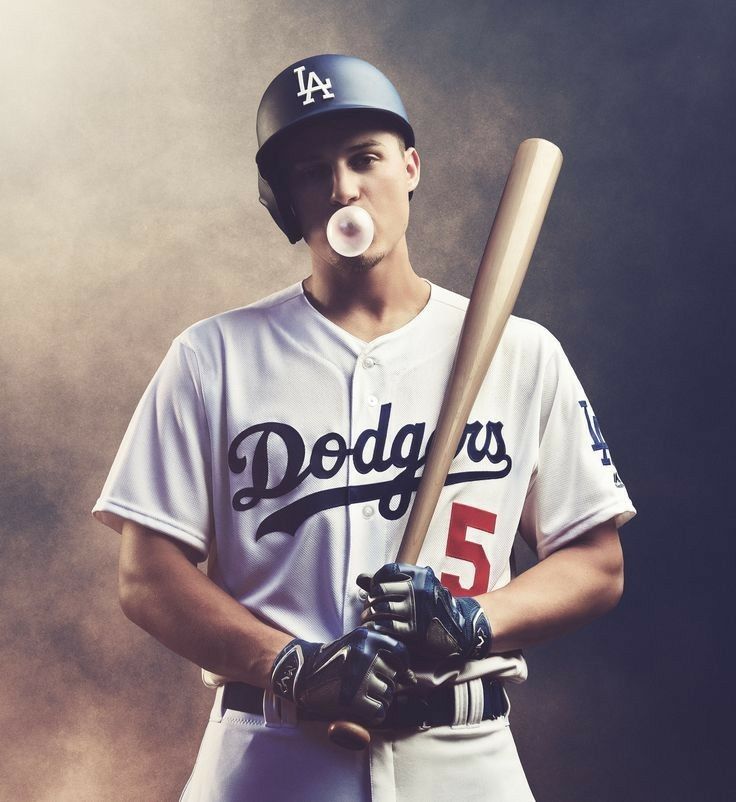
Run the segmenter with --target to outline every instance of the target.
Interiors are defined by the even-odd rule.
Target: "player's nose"
[[[354,201],[359,197],[358,177],[354,171],[350,170],[348,166],[338,164],[333,167],[332,176],[332,182],[331,203],[341,206],[345,206]]]

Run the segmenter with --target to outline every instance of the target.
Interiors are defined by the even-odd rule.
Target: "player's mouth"
[[[331,248],[340,255],[346,257],[356,257],[362,255],[370,246],[374,240],[375,230],[373,219],[366,210],[358,206],[347,206],[339,209],[331,216],[326,225],[326,237]]]

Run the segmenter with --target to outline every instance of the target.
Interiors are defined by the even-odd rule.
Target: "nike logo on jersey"
[[[392,479],[368,484],[333,487],[304,496],[266,517],[257,528],[256,540],[271,532],[283,532],[293,536],[304,521],[319,511],[370,501],[378,501],[378,511],[385,520],[397,520],[405,514],[421,479],[416,472],[424,465],[434,434],[430,435],[422,452],[426,423],[420,422],[407,424],[400,428],[390,442],[388,435],[392,404],[388,403],[381,406],[378,426],[359,433],[352,448],[339,433],[329,432],[316,440],[309,455],[300,433],[287,423],[267,422],[248,427],[234,438],[228,450],[228,466],[233,473],[241,475],[249,464],[252,485],[238,490],[232,498],[233,510],[244,511],[253,508],[263,499],[278,498],[294,490],[309,476],[319,479],[333,479],[342,469],[349,458],[358,474],[383,473],[393,468],[399,470]],[[509,474],[512,464],[502,433],[503,423],[490,421],[484,424],[477,421],[466,424],[456,450],[456,457],[463,449],[472,462],[483,465],[481,470],[449,472],[445,485],[502,478]]]

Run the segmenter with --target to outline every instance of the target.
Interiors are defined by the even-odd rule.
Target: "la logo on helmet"
[[[303,65],[293,70],[298,76],[300,90],[297,94],[297,97],[307,96],[307,100],[304,100],[303,105],[307,105],[314,102],[313,93],[319,90],[323,93],[322,98],[327,100],[336,96],[329,91],[332,85],[331,79],[326,78],[323,82],[313,70],[309,72],[307,87],[305,86],[304,79],[304,72],[306,67]]]

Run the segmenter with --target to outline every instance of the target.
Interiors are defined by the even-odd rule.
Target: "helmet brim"
[[[364,116],[366,121],[370,119],[377,122],[379,128],[383,127],[402,136],[407,148],[415,145],[414,132],[410,125],[400,116],[390,111],[363,105],[351,104],[328,110],[318,110],[304,114],[302,118],[285,126],[267,140],[256,153],[256,160],[259,171],[264,179],[269,181],[277,177],[281,165],[276,164],[283,144],[295,134],[299,129],[322,122],[326,124],[338,117],[354,116],[359,119]]]

